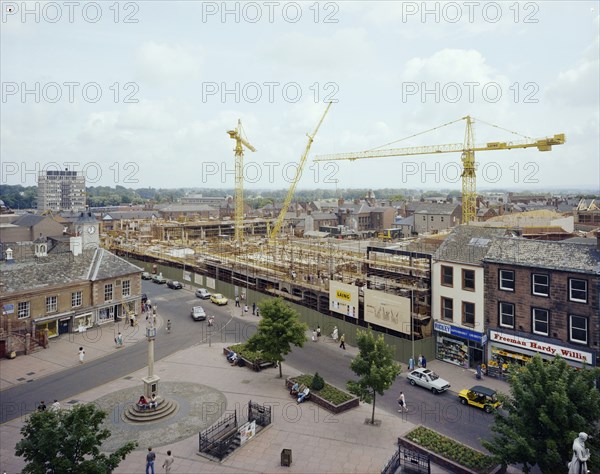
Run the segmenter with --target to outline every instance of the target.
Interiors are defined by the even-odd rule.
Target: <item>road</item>
[[[52,398],[69,399],[80,393],[110,382],[145,367],[147,363],[147,344],[140,343],[131,345],[104,357],[87,362],[84,366],[78,366],[0,392],[2,408],[0,422],[5,422],[23,415],[33,410],[40,398],[49,398],[39,394],[53,394]],[[475,448],[481,449],[479,438],[489,438],[492,416],[471,407],[464,407],[459,403],[455,393],[449,392],[437,396],[422,388],[411,386],[402,374],[382,397],[377,396],[376,407],[405,418],[410,422],[427,426]],[[249,315],[243,319],[231,318],[229,308],[216,306],[207,301],[201,301],[187,291],[171,290],[163,286],[143,281],[143,290],[154,304],[158,305],[158,314],[169,315],[173,325],[171,334],[167,337],[157,337],[155,345],[155,360],[159,360],[191,345],[209,343],[209,335],[206,323],[193,321],[189,314],[192,304],[202,304],[209,314],[215,314],[215,333],[210,335],[211,344],[230,344],[244,341],[255,332],[258,320]],[[351,360],[350,354],[336,347],[328,347],[327,337],[318,343],[306,342],[303,348],[295,348],[286,358],[285,364],[289,364],[300,371],[313,374],[318,371],[328,383],[343,388],[348,380],[356,378],[349,367]],[[397,413],[397,398],[400,391],[404,391],[409,412],[403,415]]]

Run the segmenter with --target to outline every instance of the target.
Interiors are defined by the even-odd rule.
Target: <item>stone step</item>
[[[179,405],[174,400],[166,399],[155,409],[145,410],[139,410],[134,403],[130,404],[123,412],[122,419],[127,422],[138,423],[145,423],[162,420],[178,411]]]

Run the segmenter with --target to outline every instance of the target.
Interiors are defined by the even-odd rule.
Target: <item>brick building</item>
[[[489,340],[488,349],[488,370],[490,375],[500,375],[509,362],[524,362],[536,354],[548,359],[558,354],[574,367],[581,367],[584,362],[596,366],[599,349],[600,334],[599,319],[600,251],[598,245],[579,244],[564,242],[538,241],[516,238],[495,238],[484,260],[485,274],[485,309]]]

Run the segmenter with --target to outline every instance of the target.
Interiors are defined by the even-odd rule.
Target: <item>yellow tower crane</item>
[[[305,150],[301,158],[293,180],[279,215],[273,228],[270,233],[269,238],[272,242],[275,240],[282,226],[284,219],[294,195],[297,184],[299,180],[308,155],[315,136],[321,125],[332,103],[329,102],[314,131],[311,135],[307,134],[308,140]]]
[[[243,171],[243,146],[253,152],[257,151],[242,135],[242,127],[241,120],[238,120],[237,129],[228,131],[227,132],[232,139],[236,140],[235,155],[235,228],[235,235],[234,239],[237,244],[241,246],[243,239],[244,200],[243,193],[243,184],[244,180]]]
[[[476,173],[475,152],[495,150],[505,150],[535,147],[540,151],[550,151],[553,145],[561,145],[565,143],[565,134],[555,134],[552,138],[535,139],[523,136],[525,140],[517,142],[489,142],[485,145],[475,146],[473,132],[473,119],[470,115],[462,118],[429,130],[412,135],[398,141],[405,140],[440,128],[457,122],[461,120],[466,120],[466,129],[464,143],[388,149],[379,148],[366,151],[323,155],[318,155],[314,161],[350,160],[399,156],[407,156],[459,152],[461,153],[462,169],[462,222],[467,223],[476,219]],[[497,128],[502,128],[492,124],[487,124]],[[382,146],[389,146],[396,141]],[[502,129],[511,133],[517,133]]]

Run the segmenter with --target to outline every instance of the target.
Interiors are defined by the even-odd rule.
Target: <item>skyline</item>
[[[288,189],[307,140],[329,101],[336,99],[317,134],[298,189],[385,188],[460,189],[460,153],[438,156],[313,163],[315,155],[372,149],[473,114],[475,118],[475,143],[520,140],[511,130],[535,139],[565,132],[566,143],[542,154],[535,150],[476,153],[478,188],[575,188],[600,190],[599,102],[599,17],[593,2],[529,2],[508,4],[459,2],[332,2],[310,3],[280,2],[137,2],[105,3],[33,2],[25,10],[23,2],[3,2],[2,41],[1,184],[34,185],[37,170],[67,168],[85,172],[87,186],[123,186],[129,188],[233,188],[234,144],[227,134],[241,118],[246,136],[258,151],[245,153],[245,190]],[[463,143],[464,123],[460,122],[391,147]]]

